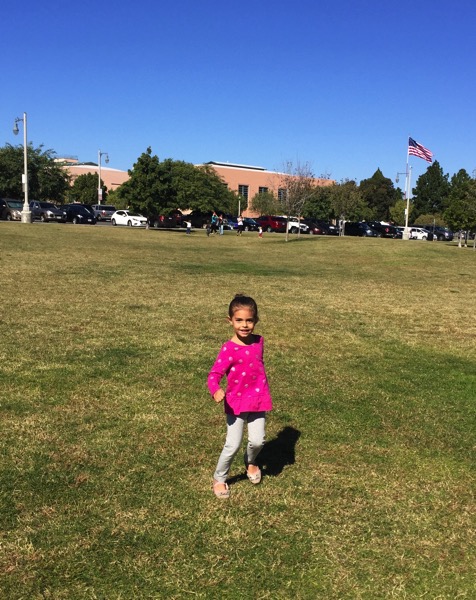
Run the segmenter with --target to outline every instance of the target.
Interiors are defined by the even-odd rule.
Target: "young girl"
[[[265,413],[273,408],[263,360],[263,338],[253,333],[255,326],[258,322],[258,308],[256,302],[250,297],[239,294],[234,297],[229,306],[228,320],[233,330],[233,337],[223,345],[208,376],[208,388],[216,403],[224,402],[227,425],[227,434],[225,443],[214,474],[213,491],[217,497],[223,499],[229,498],[230,491],[226,480],[233,460],[241,446],[245,423],[248,427],[248,442],[244,458],[248,478],[253,485],[261,482],[261,472],[256,462],[257,457],[264,444],[265,438]],[[227,375],[226,393],[219,385],[224,375]]]

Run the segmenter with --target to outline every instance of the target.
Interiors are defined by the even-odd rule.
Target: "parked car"
[[[140,214],[135,214],[128,210],[117,210],[111,217],[111,223],[113,226],[120,225],[124,225],[132,227],[145,227],[147,224],[147,218]]]
[[[169,212],[165,214],[153,214],[148,216],[148,222],[150,227],[157,228],[174,228],[182,226],[183,215],[178,209]]]
[[[433,225],[424,225],[423,228],[433,233],[433,237],[438,241],[452,241],[454,237],[454,233],[450,229],[446,227]]]
[[[88,206],[83,204],[74,203],[72,204],[66,204],[59,208],[65,212],[65,220],[74,224],[89,224],[93,225],[96,224],[96,218],[93,212]]]
[[[15,220],[21,220],[21,212],[23,208],[23,201],[19,200],[7,198],[0,198],[0,218],[4,220],[10,221]]]
[[[288,224],[287,225],[289,233],[298,233],[300,229],[302,233],[309,233],[309,226],[304,222],[300,220],[296,217],[287,217]]]
[[[114,205],[108,205],[96,204],[91,206],[93,212],[96,217],[97,221],[110,221],[113,213],[117,210]]]
[[[286,230],[286,218],[278,216],[261,216],[255,221],[262,227],[264,231],[273,232],[280,232],[284,233]]]
[[[238,227],[237,217],[230,214],[225,214],[224,217],[224,227],[231,230],[236,230]]]
[[[316,221],[316,223],[318,226],[322,227],[327,230],[327,234],[330,235],[334,235],[339,236],[339,228],[338,226],[328,222],[320,220]]]
[[[66,222],[66,214],[64,210],[59,208],[54,204],[50,202],[46,202],[33,200],[29,203],[32,219],[38,219],[44,222],[56,221],[59,222]]]
[[[395,226],[377,221],[369,221],[368,223],[381,237],[390,238],[395,238],[402,237],[400,233]]]
[[[252,218],[248,217],[244,217],[243,219],[244,229],[246,231],[258,231],[259,226],[256,220]]]
[[[409,233],[409,239],[424,240],[433,240],[433,234],[427,230],[423,228],[419,227],[411,227]]]
[[[328,233],[328,228],[322,225],[321,225],[314,221],[309,219],[306,219],[302,221],[309,227],[308,233],[311,235],[327,235]]]
[[[195,210],[190,213],[182,216],[181,221],[181,226],[185,228],[185,221],[189,221],[192,223],[192,227],[201,229],[205,227],[207,222],[211,222],[212,211],[203,212],[198,210]]]
[[[344,231],[345,235],[353,236],[368,237],[379,237],[378,232],[373,229],[368,223],[364,222],[352,222],[348,221],[350,222],[345,222]]]
[[[243,217],[243,231],[258,231],[259,226],[258,222],[254,219],[249,217]],[[229,214],[224,214],[224,223],[225,229],[237,230],[238,226],[237,217]]]

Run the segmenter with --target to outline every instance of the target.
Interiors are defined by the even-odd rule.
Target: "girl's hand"
[[[214,401],[217,403],[218,403],[222,402],[225,396],[225,392],[221,389],[218,389],[213,396]]]

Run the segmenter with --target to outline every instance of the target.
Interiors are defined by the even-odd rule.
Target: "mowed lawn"
[[[49,224],[0,223],[0,408],[1,412],[0,599],[90,600],[184,598],[277,599],[476,598],[475,538],[476,252],[445,243],[376,239],[306,237],[286,243],[280,234],[207,237],[201,230],[192,233]],[[205,380],[220,346],[232,332],[225,319],[228,303],[236,292],[246,292],[258,301],[261,320],[256,330],[265,336],[265,357],[276,409],[269,416],[261,486],[249,485],[239,454],[233,466],[230,501],[217,501],[211,491],[212,474],[225,436],[223,409],[210,399]]]

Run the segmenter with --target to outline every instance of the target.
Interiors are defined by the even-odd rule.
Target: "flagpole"
[[[409,213],[410,179],[411,175],[411,167],[409,167],[409,147],[407,143],[407,154],[406,167],[405,194],[406,198],[405,221],[405,228],[403,232],[402,239],[407,240],[409,239],[409,229],[408,225]]]
[[[433,159],[433,153],[427,148],[420,144],[410,137],[408,139],[406,170],[406,189],[405,193],[406,197],[405,222],[405,226],[402,238],[405,239],[410,239],[408,223],[410,208],[411,172],[412,168],[409,164],[409,159],[410,153],[431,163]]]

